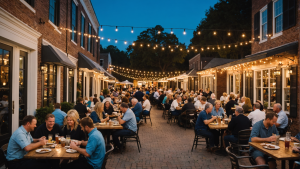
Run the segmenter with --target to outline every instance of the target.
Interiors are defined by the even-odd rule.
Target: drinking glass
[[[276,135],[275,145],[278,146],[279,146],[279,141],[280,135]]]
[[[290,141],[292,140],[285,138],[285,149],[289,149],[290,145]]]
[[[61,139],[61,147],[65,147],[65,142],[66,144],[65,140],[62,141]]]
[[[48,137],[48,142],[51,142],[52,140],[52,134],[49,134]]]
[[[291,139],[291,132],[286,132],[286,137],[287,139]]]
[[[66,140],[70,140],[71,139],[70,135],[66,135]]]
[[[56,144],[59,144],[59,133],[57,133],[56,132],[55,137]]]

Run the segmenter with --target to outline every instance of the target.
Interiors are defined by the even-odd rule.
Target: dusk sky
[[[101,26],[102,25],[129,26],[138,27],[155,27],[156,25],[160,25],[165,28],[184,28],[195,29],[205,15],[205,12],[209,7],[214,5],[219,0],[185,0],[187,1],[179,0],[153,0],[149,1],[143,0],[91,0],[98,19]],[[138,35],[147,28],[138,28],[134,29],[134,33],[131,33],[131,28],[126,28],[118,27],[118,31],[116,32],[114,27],[104,27],[102,32],[101,30],[98,36],[106,38],[100,41],[103,47],[110,45],[115,45],[121,50],[125,50],[131,42],[136,40]],[[189,45],[193,30],[186,31],[186,35],[183,35],[183,30],[173,30],[174,34],[178,37],[180,42]],[[129,43],[126,45],[122,42],[115,43],[115,39],[120,40],[125,40]],[[108,42],[107,38],[111,38],[111,42]],[[170,32],[172,30],[167,29],[166,32]]]

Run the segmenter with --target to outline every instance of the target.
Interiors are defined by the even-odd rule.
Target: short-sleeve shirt
[[[249,141],[250,142],[252,141],[250,140],[254,137],[264,138],[268,138],[268,137],[272,136],[273,133],[277,135],[278,135],[278,132],[275,125],[272,126],[267,129],[264,125],[263,122],[265,120],[262,120],[258,122],[253,126],[250,136]],[[256,149],[250,146],[250,151],[254,151]]]
[[[104,139],[101,133],[95,128],[88,134],[89,136],[88,142],[86,148],[86,152],[91,156],[86,158],[88,163],[93,166],[94,169],[101,169],[104,159],[106,151],[105,150],[105,144]]]
[[[63,123],[64,119],[67,115],[65,112],[60,109],[54,109],[56,110],[52,113],[55,117],[55,124],[56,122],[59,126],[63,126]]]
[[[177,106],[178,108],[179,106],[177,100],[176,99],[174,100],[173,101],[170,108],[171,111],[175,111]]]
[[[24,148],[33,142],[33,139],[29,131],[28,133],[23,126],[22,124],[14,133],[13,133],[9,141],[8,147],[7,150],[7,155],[6,157],[8,161],[11,161],[17,159],[22,159],[28,152],[25,151]]]
[[[143,104],[144,108],[145,106],[144,110],[149,111],[150,111],[150,109],[151,105],[149,100],[147,99],[146,99]]]
[[[209,126],[205,125],[204,120],[208,120],[211,119],[211,113],[207,114],[205,110],[203,110],[203,112],[202,110],[198,116],[196,123],[195,128],[196,131],[200,129],[202,130],[206,130],[209,128],[207,127]]]
[[[278,114],[278,116],[277,123],[281,125],[277,128],[284,129],[288,126],[288,118],[286,114],[282,109]]]
[[[134,113],[133,113],[131,109],[128,108],[126,112],[125,112],[123,117],[122,120],[126,121],[123,125],[124,129],[128,129],[134,132],[138,131],[137,130],[136,118]]]
[[[211,113],[213,116],[222,116],[224,113],[224,111],[222,107],[221,106],[217,112],[215,107],[213,107],[213,109]]]

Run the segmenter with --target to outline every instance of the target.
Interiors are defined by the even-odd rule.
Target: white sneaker
[[[142,118],[139,122],[139,123],[143,123],[143,119]]]

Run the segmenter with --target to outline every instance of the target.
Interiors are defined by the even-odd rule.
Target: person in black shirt
[[[159,99],[159,104],[161,104],[162,103],[165,96],[165,94],[163,94],[163,91],[160,91],[159,94],[160,94]]]
[[[263,107],[264,108],[260,100],[258,100],[255,102],[260,104],[260,111],[263,111]]]
[[[144,101],[143,100],[144,93],[139,90],[139,91],[136,92],[133,97],[134,97],[140,102]]]
[[[65,119],[65,124],[63,131],[63,136],[66,137],[66,135],[70,135],[71,139],[79,140],[80,141],[85,140],[83,141],[87,140],[86,137],[85,133],[82,131],[77,118],[78,118],[76,114],[78,114],[78,113],[75,109],[71,109],[70,112],[69,110]]]
[[[229,142],[236,143],[237,143],[238,139],[238,132],[242,130],[249,129],[250,129],[251,123],[248,117],[244,116],[243,113],[244,111],[242,107],[238,106],[237,105],[235,112],[235,116],[237,117],[233,117],[228,125],[228,130],[231,131],[231,135],[225,135],[229,133],[226,131],[225,131],[224,135],[225,149],[228,145],[229,147]],[[244,144],[248,144],[246,143],[241,143]]]
[[[108,102],[110,101],[106,101],[104,107],[104,112],[108,114],[108,115],[112,115],[113,110],[114,112],[113,106]]]
[[[77,103],[74,107],[74,108],[79,114],[80,118],[86,117],[86,114],[90,112],[90,111],[87,110],[87,107],[83,104],[83,100],[80,96],[77,100]]]
[[[183,126],[183,121],[185,117],[186,119],[186,115],[187,116],[185,111],[188,110],[192,109],[196,110],[196,109],[193,103],[191,102],[193,101],[192,98],[188,98],[188,103],[184,104],[184,106],[182,108],[182,113],[178,116],[178,120],[179,126]]]
[[[239,104],[235,102],[235,98],[234,94],[230,94],[229,100],[226,105],[225,108],[227,116],[229,117],[229,115],[233,115],[234,112],[230,109],[235,106],[236,105],[237,105]]]
[[[55,116],[52,114],[47,114],[45,119],[45,123],[44,123],[37,128],[34,134],[34,138],[42,138],[40,137],[45,136],[47,140],[50,133],[52,136],[52,140],[55,140],[55,134],[57,134],[58,133],[60,137],[61,135],[62,137],[63,133],[61,129],[58,124],[55,123]]]

